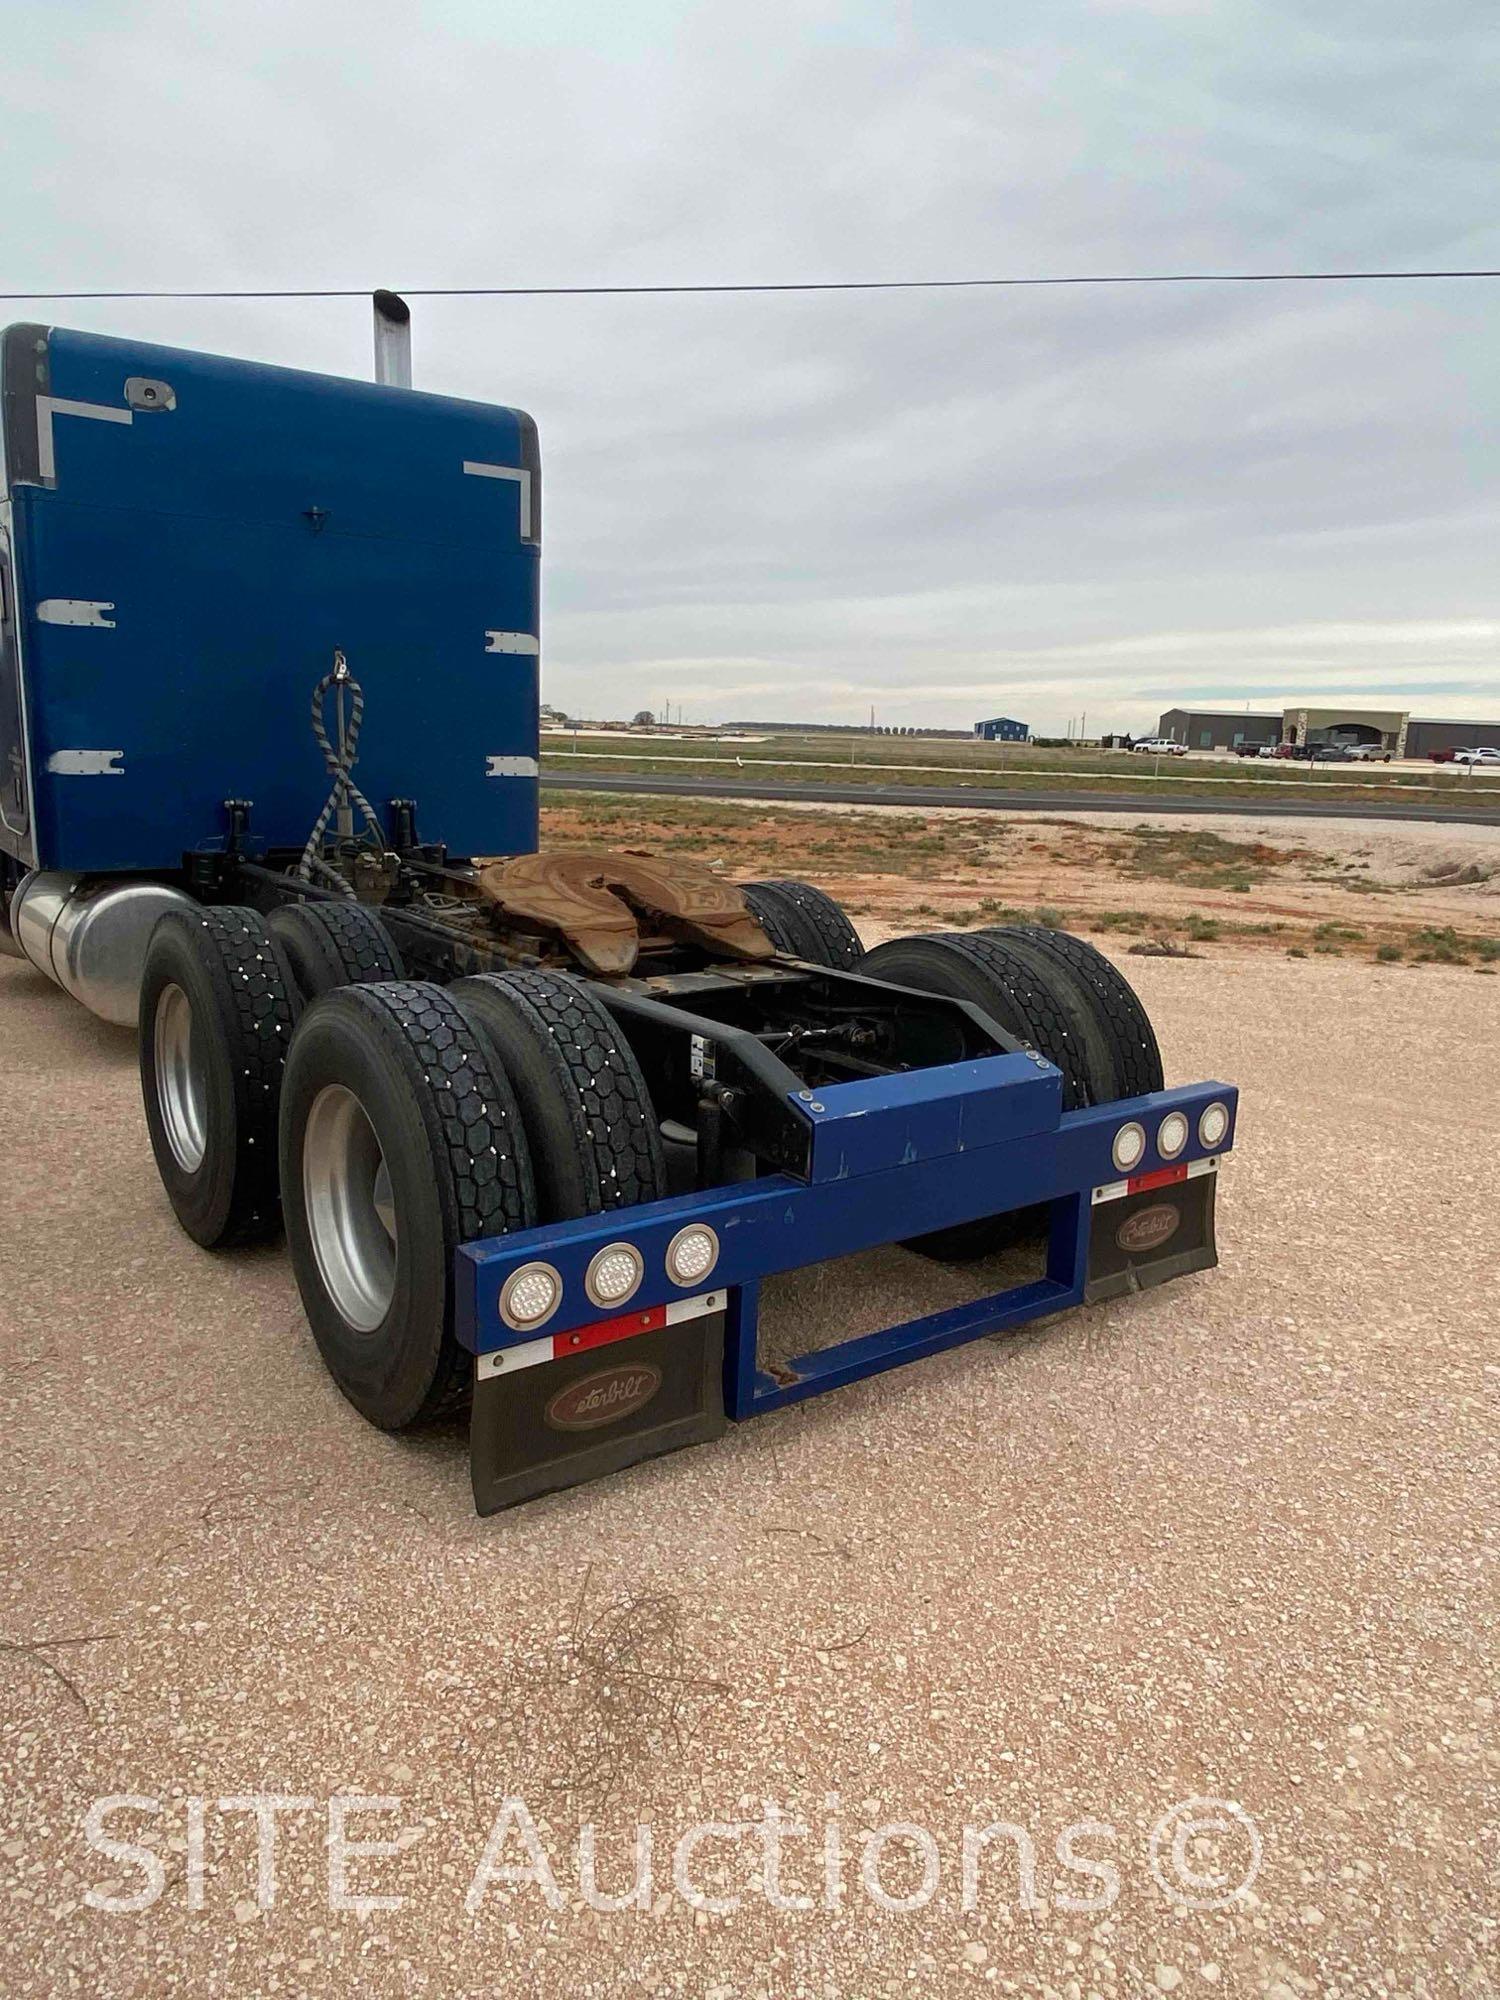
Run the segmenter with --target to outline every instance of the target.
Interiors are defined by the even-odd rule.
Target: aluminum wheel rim
[[[395,1290],[397,1227],[390,1178],[374,1128],[357,1097],[343,1085],[328,1085],[316,1096],[309,1113],[303,1141],[303,1184],[308,1231],[323,1284],[340,1315],[356,1332],[372,1333],[387,1315]]]
[[[206,1091],[201,1066],[195,1054],[192,1008],[186,992],[175,984],[166,984],[159,995],[154,1018],[154,1055],[157,1101],[165,1134],[176,1163],[188,1174],[197,1172],[206,1152]]]

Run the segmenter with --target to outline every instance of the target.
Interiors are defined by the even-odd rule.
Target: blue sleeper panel
[[[391,799],[415,799],[419,835],[460,855],[522,853],[536,848],[539,484],[534,425],[510,409],[59,330],[12,329],[5,341],[5,439],[21,703],[0,704],[0,765],[24,761],[31,797],[0,811],[0,845],[37,866],[84,870],[175,870],[186,852],[223,841],[226,797],[253,800],[252,834],[277,846],[302,844],[329,784],[307,722],[311,691],[341,648],[367,699],[356,778],[388,825]]]

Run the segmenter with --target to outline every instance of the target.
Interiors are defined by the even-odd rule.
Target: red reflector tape
[[[526,1368],[676,1324],[689,1319],[724,1310],[727,1296],[722,1290],[642,1309],[477,1356],[476,1369],[480,1381]]]
[[[1194,1161],[1132,1178],[1101,1185],[1093,1189],[1091,1199],[1094,1206],[1120,1199],[1131,1193],[1171,1184],[1215,1172],[1218,1166],[1218,1156],[1208,1156]]]
[[[561,1358],[564,1354],[596,1347],[646,1332],[659,1330],[667,1324],[665,1306],[658,1306],[634,1312],[555,1335],[552,1342],[554,1358]]]

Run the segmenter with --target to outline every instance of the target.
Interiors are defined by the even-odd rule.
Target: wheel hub
[[[374,1128],[357,1097],[346,1087],[334,1084],[323,1087],[310,1108],[303,1143],[303,1185],[309,1235],[323,1283],[342,1318],[358,1332],[372,1333],[385,1318],[395,1291],[397,1224],[391,1180]]]
[[[154,1023],[154,1055],[157,1099],[163,1125],[174,1158],[185,1173],[195,1173],[201,1165],[206,1151],[206,1093],[202,1069],[195,1052],[191,1001],[180,986],[169,983],[162,989],[157,1002]]]

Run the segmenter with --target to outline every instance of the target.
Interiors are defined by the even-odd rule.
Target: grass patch
[[[1461,937],[1452,926],[1437,927],[1429,926],[1416,929],[1412,938],[1417,962],[1463,965],[1467,965],[1473,946],[1469,940]]]
[[[1125,858],[1126,871],[1136,876],[1190,882],[1200,886],[1247,892],[1253,887],[1255,873],[1281,858],[1277,850],[1229,839],[1213,831],[1199,827],[1156,828],[1139,826],[1133,832],[1134,851]]]

